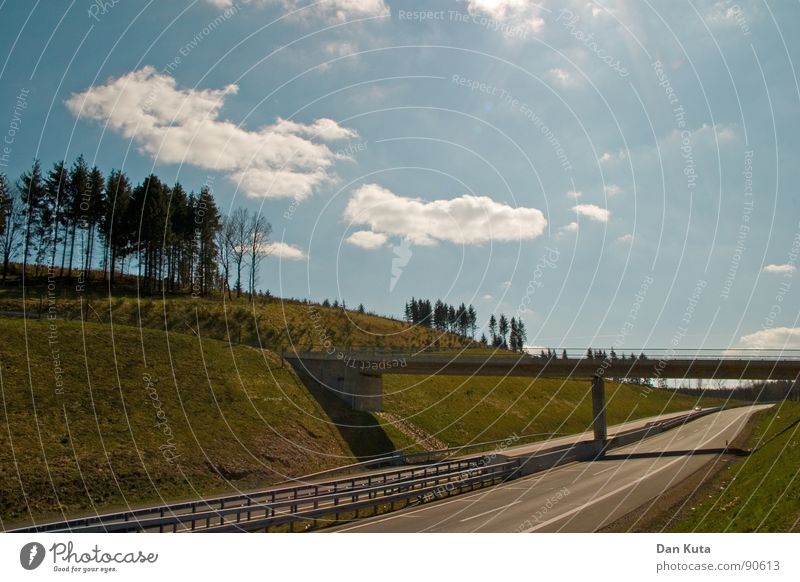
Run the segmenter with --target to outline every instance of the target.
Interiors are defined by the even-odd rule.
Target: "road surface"
[[[602,528],[653,499],[700,468],[723,449],[740,431],[751,414],[770,405],[760,405],[727,410],[700,418],[680,427],[631,445],[610,451],[607,458],[598,461],[575,463],[473,493],[466,494],[334,528],[328,531],[380,532],[592,532]]]

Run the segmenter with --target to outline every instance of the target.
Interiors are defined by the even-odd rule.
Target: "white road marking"
[[[518,500],[503,506],[494,508],[490,510],[465,518],[460,520],[462,523],[474,519],[493,513],[500,511],[517,504],[522,502]]]
[[[684,460],[682,457],[678,457],[674,460],[669,462],[660,468],[648,473],[637,479],[623,486],[600,497],[591,500],[573,509],[529,529],[524,531],[526,533],[533,532],[581,511],[588,507],[611,497],[625,490],[637,485],[641,482],[669,468],[673,465]],[[741,421],[742,413],[734,420],[698,447],[695,448],[698,449],[722,434],[735,424]],[[749,409],[749,414],[753,413],[753,409]]]

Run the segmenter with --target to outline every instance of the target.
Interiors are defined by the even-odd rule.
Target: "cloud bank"
[[[354,223],[369,225],[371,233],[375,234],[408,238],[414,244],[431,246],[441,241],[469,245],[479,244],[491,241],[514,241],[536,238],[542,234],[547,224],[542,212],[534,208],[515,208],[483,196],[464,195],[453,199],[430,201],[400,196],[376,184],[367,184],[357,189],[352,195],[345,209],[345,218]]]
[[[163,163],[188,163],[205,169],[224,172],[230,181],[238,184],[251,197],[304,199],[325,183],[333,179],[330,170],[336,160],[341,159],[324,142],[357,137],[357,133],[329,119],[320,119],[308,124],[279,119],[273,124],[251,132],[219,116],[225,97],[238,91],[236,84],[219,89],[180,89],[173,78],[148,66],[71,96],[65,104],[75,116],[99,121],[139,146],[140,151]]]

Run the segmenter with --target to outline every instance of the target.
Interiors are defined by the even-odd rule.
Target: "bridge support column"
[[[604,384],[604,380],[602,376],[594,376],[592,380],[592,407],[594,422],[594,439],[596,444],[602,449],[606,442],[607,438],[606,408]]]

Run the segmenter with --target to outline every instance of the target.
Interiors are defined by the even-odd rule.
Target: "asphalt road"
[[[591,462],[575,463],[483,490],[339,527],[328,531],[381,532],[589,532],[598,530],[650,501],[700,468],[714,456],[720,454],[730,440],[736,436],[752,413],[769,405],[735,408],[712,414],[635,444],[610,451],[606,459]]]

